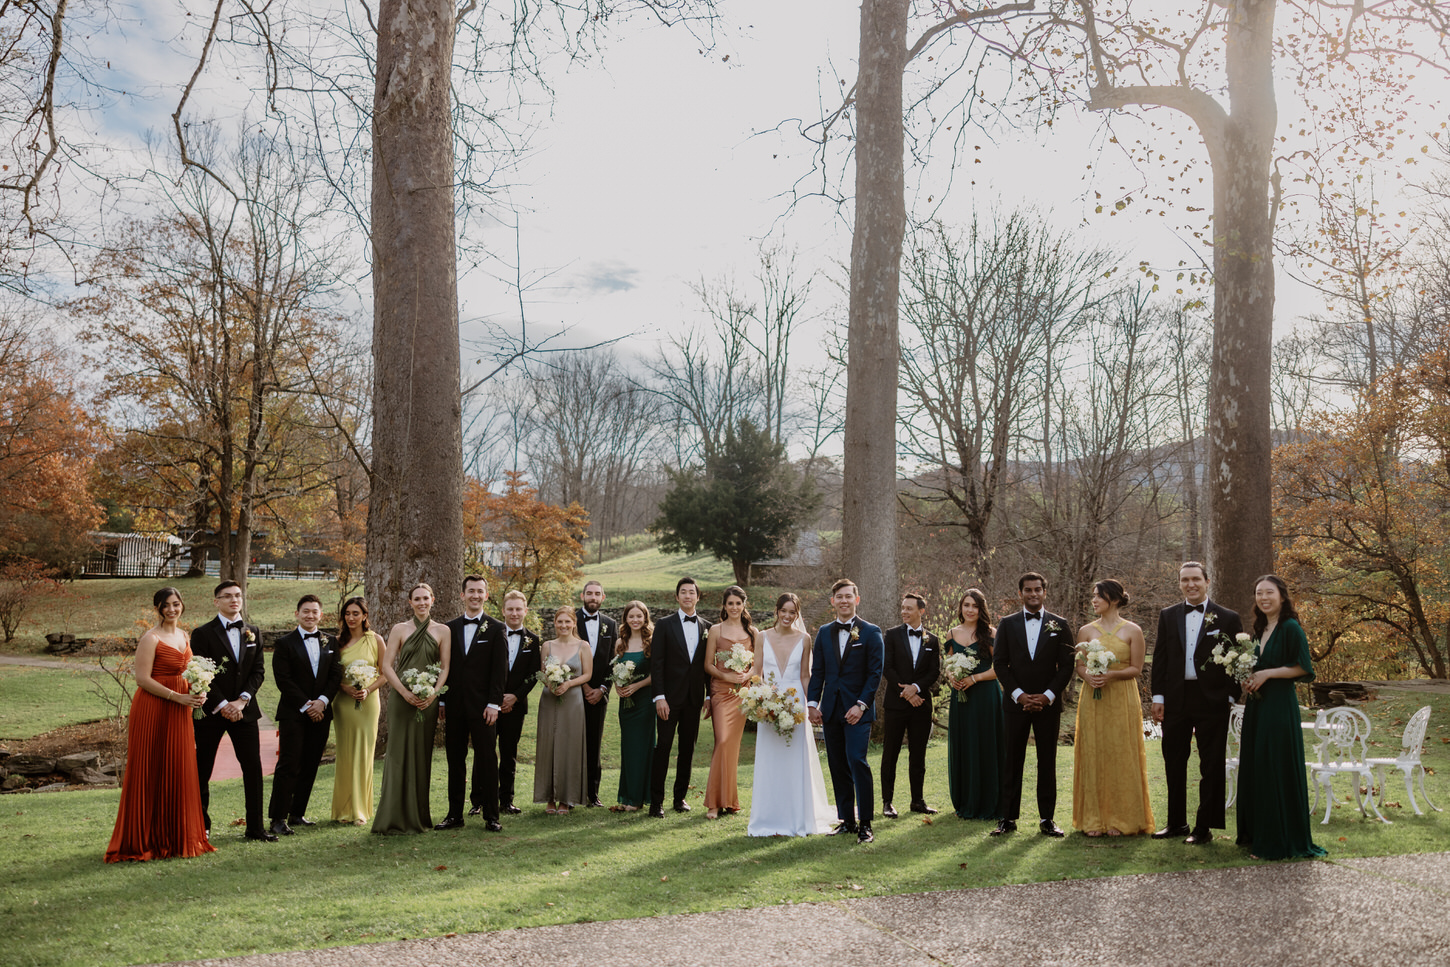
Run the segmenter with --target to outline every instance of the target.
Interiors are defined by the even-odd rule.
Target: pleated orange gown
[[[128,723],[128,752],[117,819],[105,857],[105,862],[140,861],[180,856],[191,857],[214,851],[207,838],[197,774],[192,708],[157,697],[138,687],[133,697]],[[188,688],[181,675],[192,656],[189,644],[184,653],[158,641],[152,673],[156,681],[177,692],[186,692]]]

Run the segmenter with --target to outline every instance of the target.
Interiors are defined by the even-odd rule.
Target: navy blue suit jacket
[[[880,627],[856,617],[852,622],[852,636],[848,641],[844,657],[839,652],[839,624],[835,620],[824,625],[816,632],[808,690],[808,701],[816,702],[824,719],[828,720],[838,712],[842,717],[853,704],[864,703],[865,707],[860,723],[871,723],[874,719],[874,706],[884,664],[884,640]]]

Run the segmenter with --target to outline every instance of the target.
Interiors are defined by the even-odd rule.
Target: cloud
[[[628,291],[637,288],[636,278],[640,275],[639,270],[617,261],[593,263],[574,275],[571,281],[573,287],[592,294],[605,294]]]

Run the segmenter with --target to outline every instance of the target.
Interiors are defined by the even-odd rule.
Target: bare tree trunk
[[[1214,576],[1216,597],[1242,614],[1251,611],[1254,578],[1273,569],[1270,483],[1272,330],[1274,299],[1270,158],[1277,117],[1272,74],[1273,0],[1238,0],[1228,31],[1226,57],[1230,110],[1219,137],[1205,136],[1212,160],[1216,236],[1214,250],[1214,336],[1208,412],[1208,551]]]
[[[846,574],[859,583],[864,614],[881,622],[894,614],[897,593],[896,516],[896,429],[899,352],[898,313],[901,251],[905,227],[902,90],[909,0],[862,0],[857,109],[855,220],[851,260],[846,417],[844,439],[843,506],[843,558]]]
[[[374,261],[374,337],[373,455],[367,538],[367,588],[376,625],[383,630],[404,613],[404,595],[415,582],[430,582],[440,598],[449,599],[462,571],[462,460],[459,332],[457,319],[453,141],[450,120],[450,77],[454,39],[455,5],[441,0],[384,0],[379,10],[373,141],[372,234]]]

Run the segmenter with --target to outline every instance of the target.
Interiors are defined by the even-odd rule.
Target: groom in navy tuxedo
[[[833,584],[831,601],[837,619],[822,626],[816,633],[808,689],[810,724],[822,726],[840,825],[830,835],[856,833],[859,843],[872,843],[873,777],[867,758],[876,693],[881,679],[884,660],[884,644],[881,628],[860,619],[855,613],[861,599],[853,580],[842,579]]]

